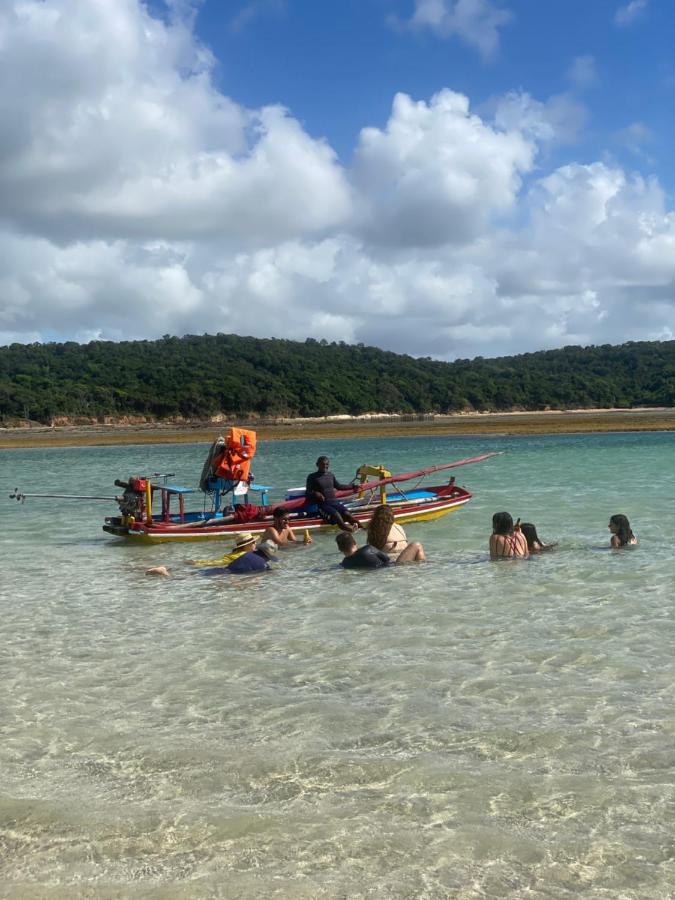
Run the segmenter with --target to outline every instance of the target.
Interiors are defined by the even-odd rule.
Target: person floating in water
[[[531,523],[521,523],[520,529],[527,542],[528,550],[530,554],[544,552],[552,549],[557,545],[553,543],[546,544],[542,542],[537,533],[535,525]]]
[[[248,532],[237,535],[233,548],[224,555],[218,558],[206,559],[190,559],[186,560],[187,564],[203,567],[212,566],[226,566],[235,559],[247,552],[255,549],[256,539],[253,534]]]
[[[520,529],[520,519],[514,527],[512,516],[507,512],[496,512],[492,518],[492,525],[493,531],[489,542],[490,558],[494,560],[504,558],[527,558],[529,554],[527,541]]]
[[[610,547],[615,548],[638,544],[638,541],[631,529],[628,518],[622,514],[615,514],[610,517],[608,527],[612,534],[610,541]]]
[[[223,574],[228,572],[238,574],[265,570],[269,568],[268,562],[277,560],[275,553],[277,549],[277,544],[269,539],[261,540],[257,545],[254,536],[250,533],[239,535],[232,551],[219,559],[186,560],[191,564],[206,567],[201,570],[200,574],[209,575]],[[171,572],[166,566],[156,566],[146,570],[146,575],[165,576],[170,576]]]
[[[405,549],[393,560],[383,551],[367,543],[359,549],[352,534],[343,532],[337,535],[336,540],[337,545],[344,557],[340,565],[347,569],[365,569],[386,567],[391,565],[417,561],[422,563],[426,558],[422,544],[416,541],[409,543]]]
[[[321,456],[316,461],[317,471],[309,474],[307,478],[305,495],[308,502],[317,504],[319,516],[325,521],[335,525],[343,531],[350,532],[357,530],[359,526],[358,522],[344,505],[336,499],[336,490],[349,490],[353,489],[353,483],[347,484],[339,483],[333,474],[329,471],[330,461],[327,456]]]
[[[254,549],[248,551],[239,556],[227,565],[225,569],[231,573],[236,574],[240,574],[258,571],[263,571],[270,568],[269,561],[277,561],[277,557],[274,555],[277,550],[277,544],[270,540],[261,540]]]

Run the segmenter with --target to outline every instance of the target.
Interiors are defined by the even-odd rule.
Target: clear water
[[[187,555],[216,554],[218,543],[135,547],[104,535],[99,525],[114,503],[3,500],[0,635],[0,894],[27,897],[160,897],[407,898],[542,897],[665,898],[675,894],[673,843],[673,598],[675,583],[675,434],[484,439],[418,439],[269,443],[260,447],[255,477],[281,487],[301,484],[320,452],[330,454],[337,477],[349,479],[361,462],[382,463],[397,472],[499,448],[505,455],[455,473],[476,496],[464,509],[436,522],[407,526],[408,536],[424,541],[428,564],[365,574],[340,571],[332,537],[285,551],[275,572],[261,576],[206,579],[183,564]],[[2,489],[114,494],[113,479],[147,471],[175,471],[177,483],[196,483],[206,446],[174,446],[7,451],[0,454]],[[543,539],[560,541],[556,551],[531,560],[490,563],[486,556],[491,514],[501,508],[535,522]],[[641,541],[635,549],[608,551],[608,516],[625,512]],[[170,564],[172,580],[145,578],[147,565]]]

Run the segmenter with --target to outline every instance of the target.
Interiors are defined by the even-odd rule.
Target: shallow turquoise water
[[[404,471],[498,448],[504,455],[454,473],[476,496],[464,509],[437,522],[407,526],[408,537],[424,541],[428,564],[369,574],[342,572],[330,536],[284,552],[276,570],[262,577],[205,579],[183,564],[187,555],[216,555],[217,543],[141,548],[104,536],[99,523],[115,504],[4,500],[1,552],[0,661],[4,700],[0,706],[0,892],[19,896],[196,897],[671,897],[675,891],[673,851],[673,598],[675,583],[675,434],[483,439],[418,439],[269,443],[260,448],[254,469],[257,479],[282,487],[302,484],[319,453],[329,453],[337,476],[348,480],[363,461]],[[145,471],[175,471],[177,483],[196,483],[206,449],[205,445],[0,452],[3,489],[114,494],[113,479]],[[491,515],[500,508],[535,522],[542,538],[560,541],[558,550],[528,561],[490,563],[486,558]],[[641,541],[637,549],[609,552],[608,516],[625,512]],[[175,572],[171,581],[147,579],[144,569],[165,562]]]

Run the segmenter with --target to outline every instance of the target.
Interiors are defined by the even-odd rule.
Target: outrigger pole
[[[461,466],[485,460],[500,455],[504,451],[495,451],[476,456],[470,457],[448,463],[430,467],[412,472],[393,475],[373,481],[356,484],[353,489],[336,491],[336,497],[341,499],[352,496],[353,494],[371,490],[381,486],[411,480],[438,471]],[[283,502],[283,506],[290,510],[298,508],[306,503],[305,497],[294,499]]]
[[[10,499],[15,499],[20,502],[24,502],[26,498],[52,498],[78,500],[99,500],[114,501],[118,499],[116,496],[99,496],[77,495],[54,494],[48,493],[33,493],[27,494],[19,491],[16,487],[14,492],[8,495]]]

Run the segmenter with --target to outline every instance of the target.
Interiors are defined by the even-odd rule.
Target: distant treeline
[[[675,342],[630,342],[619,346],[570,347],[503,358],[463,360],[448,363],[396,354],[367,346],[311,340],[302,342],[220,335],[166,337],[154,341],[29,344],[0,347],[0,420],[27,418],[47,424],[59,416],[93,418],[135,416],[201,419],[221,413],[234,417],[313,416],[375,412],[414,414],[466,410],[531,410],[598,407],[675,406]]]

